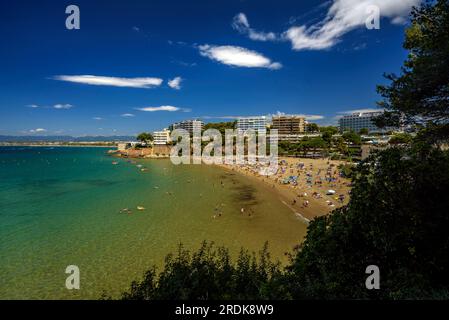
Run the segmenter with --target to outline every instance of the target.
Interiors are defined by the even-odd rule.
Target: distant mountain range
[[[123,141],[135,141],[137,137],[133,136],[86,136],[82,137],[64,136],[12,136],[0,135],[0,142],[100,142]]]

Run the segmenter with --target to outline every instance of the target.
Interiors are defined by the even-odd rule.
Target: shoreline
[[[307,170],[295,170],[294,166],[299,163],[304,163],[308,168],[312,163],[313,169],[310,170],[317,179],[318,175],[314,175],[317,171],[323,172],[324,167],[332,164],[334,168],[344,162],[340,161],[323,159],[291,158],[286,158],[280,157],[279,162],[285,161],[285,165],[278,167],[283,167],[286,171],[282,174],[278,174],[266,177],[251,170],[255,169],[248,166],[241,167],[234,165],[219,164],[219,167],[229,171],[241,174],[257,183],[263,182],[270,190],[266,190],[276,193],[282,203],[286,206],[300,219],[308,225],[314,218],[326,215],[338,208],[348,203],[350,187],[349,188],[350,180],[339,177],[335,183],[336,185],[324,182],[323,184],[306,184],[304,180]],[[294,186],[290,184],[283,184],[280,180],[289,176],[291,174],[298,174],[298,185]],[[325,195],[328,188],[336,191],[335,195]],[[336,199],[341,194],[345,195],[345,199],[341,202]],[[307,200],[308,204],[304,205]],[[322,175],[318,176],[322,178]]]
[[[350,180],[340,176],[340,171],[337,167],[341,164],[347,164],[347,162],[338,160],[301,158],[283,157],[279,157],[278,173],[267,177],[256,172],[257,166],[243,165],[238,165],[216,164],[215,165],[227,171],[237,173],[257,184],[263,183],[266,188],[266,192],[275,193],[283,204],[288,207],[297,218],[308,224],[315,218],[326,215],[338,208],[348,203],[350,189]],[[144,155],[130,152],[124,157],[117,151],[110,154],[114,157],[135,159],[167,159],[167,156]],[[292,177],[296,177],[293,185],[289,182],[285,184],[285,180]],[[331,190],[335,193],[331,195],[327,192]],[[338,199],[341,195],[344,199]]]

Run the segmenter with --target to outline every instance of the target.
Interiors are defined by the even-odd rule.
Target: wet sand
[[[277,194],[283,203],[299,217],[308,222],[314,218],[328,214],[333,210],[346,204],[349,200],[350,180],[340,176],[338,166],[346,162],[340,161],[324,159],[286,158],[279,158],[279,165],[277,173],[268,177],[260,174],[255,166],[245,165],[220,165],[228,170],[242,174],[250,179],[254,179],[267,185],[272,192]],[[292,178],[288,184],[283,183],[291,176],[297,177],[296,181]],[[326,195],[329,190],[335,191],[335,195]]]

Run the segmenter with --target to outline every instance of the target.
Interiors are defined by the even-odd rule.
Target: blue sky
[[[398,72],[407,53],[402,47],[408,12],[418,0],[393,1],[388,0],[276,1],[235,0],[221,1],[93,1],[26,1],[18,0],[0,3],[0,135],[125,135],[161,129],[176,121],[202,117],[207,121],[231,121],[235,116],[264,115],[277,113],[304,114],[312,121],[322,124],[334,124],[338,116],[347,111],[374,108],[379,97],[375,92],[376,85],[384,83],[383,72]],[[69,30],[65,28],[66,6],[76,4],[80,10],[80,30]],[[364,24],[368,16],[367,7],[374,4],[381,10],[380,29],[368,30]]]

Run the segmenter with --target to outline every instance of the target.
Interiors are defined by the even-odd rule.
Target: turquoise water
[[[115,297],[129,286],[130,282],[141,277],[144,271],[153,265],[160,267],[166,254],[174,251],[181,241],[188,248],[197,248],[204,239],[229,247],[234,255],[243,247],[257,251],[269,240],[270,250],[275,257],[285,261],[285,253],[303,239],[306,228],[269,188],[215,166],[173,166],[169,160],[138,160],[149,171],[143,172],[134,164],[122,159],[114,159],[106,154],[107,149],[99,148],[0,147],[0,299],[96,299],[104,291]],[[65,286],[65,270],[68,265],[78,265],[81,275],[81,290],[67,290]],[[132,214],[120,213],[122,208],[131,208]],[[135,210],[137,206],[145,207],[144,211]],[[245,215],[239,210],[245,207]]]

